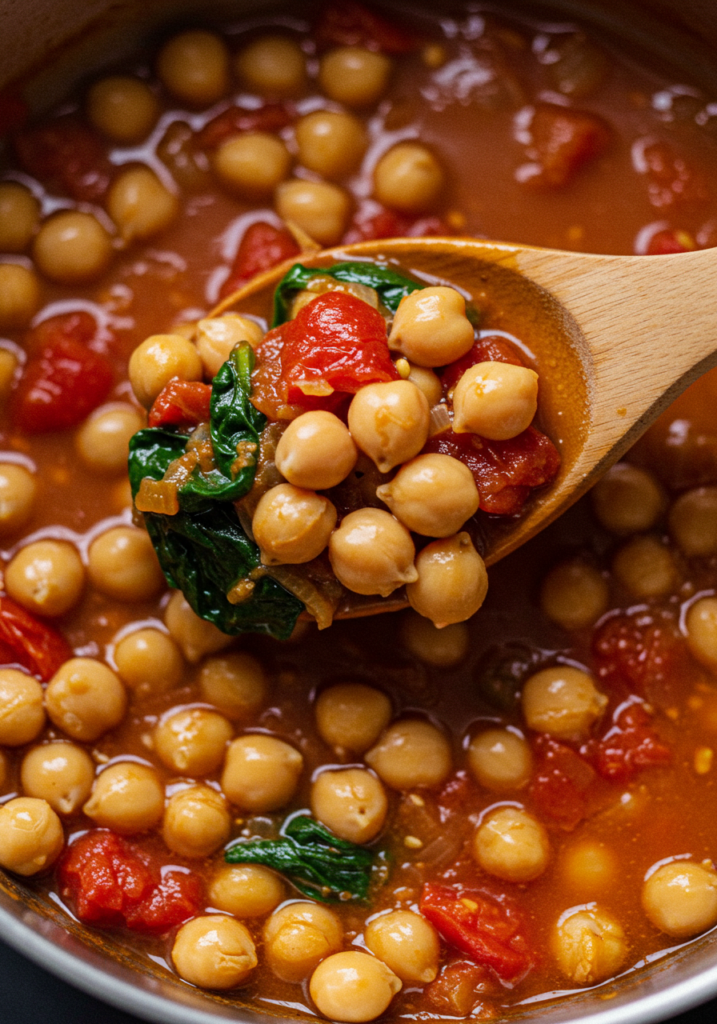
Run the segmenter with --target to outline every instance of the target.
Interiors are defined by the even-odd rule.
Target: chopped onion
[[[178,487],[176,482],[166,480],[156,481],[146,476],[141,482],[139,490],[135,499],[135,506],[139,511],[170,515],[175,515],[179,512]]]
[[[429,438],[445,432],[451,429],[451,418],[446,404],[439,404],[430,409],[429,434]]]

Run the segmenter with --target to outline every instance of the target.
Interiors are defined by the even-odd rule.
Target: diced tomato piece
[[[59,865],[58,874],[62,897],[72,900],[77,915],[83,922],[103,926],[124,925],[127,913],[152,894],[156,883],[146,857],[142,857],[125,840],[109,831],[91,831],[78,839],[71,845]]]
[[[132,930],[154,934],[161,934],[195,916],[201,908],[202,894],[202,884],[198,875],[177,871],[168,871],[158,885],[135,907],[129,908],[126,915],[126,925]]]
[[[495,986],[495,981],[490,978],[487,969],[470,961],[460,960],[447,964],[439,976],[425,988],[424,993],[428,1001],[436,1011],[442,1015],[464,1018],[470,1015],[474,1019],[486,1020],[494,1016],[490,1008],[483,1003],[481,998]],[[471,1013],[480,1004],[479,1012]]]
[[[674,206],[685,207],[698,206],[710,200],[710,190],[704,174],[689,165],[684,158],[665,142],[655,142],[644,147],[642,154],[648,186],[648,195],[650,203],[658,209],[667,209]]]
[[[23,98],[15,90],[4,90],[0,95],[0,139],[9,132],[20,128],[26,121],[30,110]]]
[[[20,664],[32,674],[38,676],[45,682],[49,681],[62,664],[72,657],[72,648],[62,635],[54,629],[38,620],[6,596],[0,596],[0,661],[4,664]]]
[[[531,124],[532,149],[535,153],[538,166],[537,173],[526,179],[526,184],[541,187],[559,187],[565,185],[586,164],[604,153],[610,145],[612,133],[607,123],[595,114],[546,103],[538,103]]]
[[[640,611],[635,613],[624,613],[611,616],[600,625],[593,635],[592,648],[597,676],[612,689],[621,684],[629,691],[655,699],[668,684],[671,677],[678,675],[687,658],[684,641],[673,618],[657,613]]]
[[[476,791],[476,785],[465,770],[460,770],[442,786],[437,797],[436,802],[442,821],[446,819],[458,810],[465,808],[467,802]]]
[[[602,739],[590,747],[594,759],[595,769],[603,778],[623,784],[631,780],[640,768],[665,765],[671,762],[671,752],[668,746],[661,741],[651,722],[651,717],[642,703],[634,702],[616,709],[612,726]]]
[[[45,182],[57,186],[60,193],[68,195],[77,201],[88,202],[98,202],[106,195],[113,173],[113,168],[100,138],[91,129],[72,116],[58,119],[51,123],[28,129],[17,134],[14,141],[20,163],[27,172]]]
[[[279,229],[268,223],[259,221],[254,223],[248,227],[242,238],[233,264],[228,277],[221,287],[220,298],[226,297],[238,289],[254,276],[271,268],[299,254],[300,249],[295,239],[286,229]]]
[[[303,409],[334,409],[345,394],[354,394],[364,385],[400,379],[389,354],[385,321],[381,315],[365,302],[347,293],[332,291],[320,295],[301,309],[296,318],[270,331],[256,351],[258,362],[254,375],[253,403],[264,413],[275,419],[277,407],[292,404]]]
[[[231,136],[245,132],[277,132],[291,124],[296,113],[286,105],[278,103],[271,103],[254,110],[250,110],[237,106],[230,107],[209,121],[194,138],[194,145],[201,149],[214,149]]]
[[[472,472],[479,490],[481,510],[492,514],[513,515],[520,511],[528,497],[531,489],[548,483],[555,477],[560,465],[559,453],[549,438],[532,426],[518,436],[507,441],[492,441],[470,434],[443,433],[429,440],[423,451],[450,455],[461,460]]]
[[[524,919],[516,906],[505,894],[495,894],[486,888],[472,889],[429,882],[424,885],[420,901],[420,911],[437,929],[445,941],[480,965],[491,968],[502,981],[514,982],[525,976],[534,963],[527,939]]]
[[[314,29],[315,38],[320,47],[341,46],[359,46],[392,54],[400,54],[410,52],[420,44],[417,36],[360,3],[355,0],[344,0],[340,2],[331,0],[322,9]]]
[[[444,392],[447,393],[454,388],[462,376],[469,368],[482,362],[503,362],[518,366],[525,365],[517,348],[507,339],[496,335],[477,339],[471,350],[464,356],[447,366],[440,374]]]
[[[28,333],[27,346],[30,356],[24,367],[13,398],[12,412],[14,422],[19,428],[28,432],[38,432],[64,429],[75,426],[107,398],[115,376],[107,358],[86,346],[96,332],[95,320],[86,313],[81,311],[52,318]]]
[[[696,249],[696,243],[690,234],[686,231],[670,229],[663,229],[652,235],[647,246],[646,255],[673,254],[690,251]]]
[[[435,237],[451,235],[454,233],[440,217],[430,216],[416,219],[394,211],[382,208],[377,212],[367,212],[361,209],[358,210],[349,229],[342,239],[343,244],[350,244],[362,241],[402,237]]]
[[[530,794],[540,813],[554,824],[568,831],[572,830],[587,814],[586,792],[595,778],[595,772],[585,759],[569,747],[547,736],[539,736],[534,740],[533,747],[536,757],[536,764],[530,790]]]
[[[175,426],[196,426],[210,419],[211,386],[200,382],[175,379],[169,382],[156,398],[149,413],[148,427]]]

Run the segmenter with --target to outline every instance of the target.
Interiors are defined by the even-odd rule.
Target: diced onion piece
[[[179,512],[178,489],[177,483],[165,480],[156,481],[147,477],[141,480],[141,484],[135,500],[135,507],[140,511],[168,515],[175,515]]]
[[[430,409],[429,430],[429,437],[433,437],[451,429],[451,418],[446,404],[439,404]]]

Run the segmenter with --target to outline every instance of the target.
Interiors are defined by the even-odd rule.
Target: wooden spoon
[[[292,259],[316,267],[347,259],[387,260],[434,283],[440,281],[463,288],[488,315],[491,329],[506,330],[521,339],[536,357],[540,378],[540,423],[560,450],[562,462],[557,479],[529,501],[525,514],[500,526],[490,535],[484,559],[490,565],[516,549],[572,505],[637,439],[656,418],[693,380],[717,364],[717,249],[655,257],[592,255],[462,238],[411,238],[365,242]],[[276,285],[291,264],[285,264],[255,278],[213,312],[234,308],[266,317]],[[344,611],[352,616],[405,607],[405,598],[398,594],[386,600],[364,599]]]

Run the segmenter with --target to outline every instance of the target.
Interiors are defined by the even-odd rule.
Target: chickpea
[[[325,548],[336,522],[337,514],[335,507],[328,499],[310,490],[299,488],[287,483],[274,486],[262,496],[256,508],[252,522],[254,538],[260,549],[262,562],[267,565],[284,564],[301,564],[314,560]]]
[[[118,526],[107,531],[93,541],[88,552],[88,571],[91,582],[101,592],[120,601],[145,601],[155,596],[166,584],[150,539],[144,530],[133,527]]]
[[[606,911],[594,905],[566,911],[559,919],[554,929],[551,942],[555,956],[562,971],[574,984],[591,985],[615,975],[626,959],[628,949],[624,931],[618,922]]]
[[[112,241],[106,230],[92,214],[73,210],[60,212],[52,216],[42,224],[34,241],[33,256],[40,271],[49,279],[60,284],[69,285],[91,282],[102,276],[110,263],[113,251]]]
[[[262,865],[246,864],[224,864],[218,870],[210,882],[208,895],[210,904],[239,918],[249,918],[264,917],[273,911],[285,897],[285,888],[282,878],[274,872]]]
[[[223,184],[240,195],[251,197],[266,195],[274,191],[287,177],[291,164],[291,157],[283,141],[277,136],[264,132],[245,132],[224,141],[217,149],[213,161],[214,170]]]
[[[35,273],[23,265],[11,263],[0,263],[0,329],[7,330],[27,327],[39,307],[41,299],[39,281]]]
[[[201,859],[210,856],[228,840],[231,829],[231,819],[223,796],[207,785],[199,785],[173,794],[168,801],[162,825],[162,835],[165,843],[172,852],[189,859]]]
[[[344,233],[350,215],[351,201],[349,194],[339,186],[326,182],[316,182],[297,179],[284,182],[277,189],[275,199],[276,210],[283,220],[293,222],[317,242],[325,246],[337,244]]]
[[[93,471],[104,474],[117,474],[126,471],[130,438],[144,426],[144,418],[138,410],[126,403],[111,403],[96,409],[80,427],[75,437],[75,447],[84,464]]]
[[[676,499],[669,512],[669,526],[671,534],[681,551],[688,557],[707,557],[717,553],[717,486],[696,488],[686,492]]]
[[[223,39],[216,34],[205,30],[193,30],[181,33],[170,39],[162,48],[157,59],[157,74],[165,88],[175,97],[193,107],[205,107],[221,99],[230,89],[229,54]]]
[[[241,341],[246,341],[254,348],[263,340],[264,333],[258,323],[246,316],[230,313],[218,317],[202,319],[198,322],[196,347],[207,377],[213,378],[228,358],[235,345]]]
[[[677,580],[677,567],[671,552],[656,536],[646,535],[631,538],[622,546],[613,559],[612,570],[615,577],[629,592],[633,596],[640,599],[649,599],[665,596],[673,590]]]
[[[474,328],[465,315],[465,299],[455,288],[436,286],[417,290],[402,299],[397,310],[389,336],[389,348],[399,352],[418,367],[428,367],[441,366],[459,359],[470,350],[474,342]]]
[[[364,952],[353,950],[334,954],[318,965],[311,978],[309,987],[311,996],[319,1011],[331,1020],[343,1022],[360,1022],[371,1021],[385,1012],[394,996],[402,987],[401,981],[386,964]]]
[[[64,845],[64,835],[60,819],[46,801],[29,797],[21,797],[11,800],[0,808],[0,866],[15,873],[25,876],[32,876],[52,865],[59,855]]]
[[[578,669],[563,665],[556,665],[538,672],[528,679],[523,689],[522,698],[523,713],[528,727],[559,739],[582,738],[587,736],[591,727],[602,715],[609,699],[597,689],[590,675]]]
[[[551,620],[566,630],[577,630],[593,625],[607,609],[609,601],[609,588],[606,579],[598,569],[579,558],[573,558],[560,563],[552,568],[543,582],[540,595],[540,601],[543,612]]]
[[[429,406],[424,394],[413,384],[405,380],[371,384],[364,387],[354,396],[349,407],[348,426],[355,442],[375,463],[380,471],[384,473],[417,455],[423,447],[428,437],[430,414]]]
[[[435,788],[445,781],[452,769],[452,758],[450,742],[442,731],[427,721],[420,719],[406,719],[394,723],[386,729],[376,745],[366,753],[365,760],[385,784],[394,789],[403,790],[418,787]]]
[[[64,663],[51,679],[45,693],[46,710],[53,724],[66,733],[73,739],[83,742],[93,742],[106,732],[120,723],[124,717],[127,704],[126,692],[119,679],[107,666],[93,659],[80,657],[71,659]]]
[[[40,203],[26,186],[12,181],[0,182],[0,251],[16,253],[26,251],[37,229],[40,213]]]
[[[276,97],[295,96],[303,91],[306,81],[305,57],[300,45],[296,40],[281,35],[269,34],[258,38],[243,48],[235,59],[235,69],[238,77],[243,80],[251,90],[263,96],[268,95]]]
[[[651,923],[662,932],[679,939],[685,939],[711,928],[717,923],[717,873],[702,865],[687,861],[674,861],[649,872],[643,886],[641,898],[642,906]]]
[[[468,751],[468,765],[472,774],[481,785],[492,791],[502,792],[520,789],[526,785],[530,778],[532,770],[532,757],[530,747],[524,738],[506,729],[492,728],[481,732],[472,739]]]
[[[500,362],[486,362],[474,365],[465,372],[455,387],[453,397],[454,411],[453,430],[457,433],[474,433],[492,440],[507,440],[523,432],[531,423],[537,411],[538,387],[538,374],[529,368]]]
[[[22,465],[11,463],[0,463],[0,534],[9,534],[23,526],[31,517],[37,490],[35,474]]]
[[[708,668],[717,671],[717,597],[705,597],[699,599],[689,607],[685,621],[688,646],[695,659]]]
[[[164,791],[155,769],[143,764],[127,761],[109,765],[97,778],[90,797],[82,811],[100,827],[107,828],[121,835],[130,835],[151,829],[160,821],[164,810]]]
[[[410,370],[407,379],[418,387],[424,394],[431,408],[440,403],[442,396],[442,386],[440,378],[429,368],[409,363]]]
[[[440,953],[439,937],[434,927],[419,914],[404,910],[398,910],[372,918],[365,931],[365,941],[369,950],[393,971],[402,982],[423,985],[434,980],[438,972]]]
[[[114,659],[119,676],[127,687],[140,699],[164,693],[178,685],[182,678],[184,665],[180,650],[172,638],[158,629],[149,627],[131,633],[121,638],[116,644],[114,650]]]
[[[199,678],[201,694],[204,700],[218,708],[226,717],[233,721],[240,721],[248,718],[257,712],[266,701],[268,690],[268,682],[266,674],[260,662],[251,655],[243,652],[233,652],[226,655],[207,659],[202,667]]]
[[[146,138],[158,120],[160,109],[158,101],[147,83],[133,76],[112,75],[95,82],[90,89],[87,98],[87,116],[96,129],[112,141],[122,144],[130,144],[140,142]]]
[[[198,381],[202,379],[203,372],[202,361],[193,344],[185,338],[177,334],[155,335],[148,338],[135,349],[129,360],[129,378],[135,395],[140,403],[148,408],[170,380],[176,378],[183,380]]]
[[[591,840],[582,840],[564,849],[560,864],[561,885],[566,886],[587,898],[592,898],[607,890],[616,878],[619,869],[617,861],[611,849],[602,842]]]
[[[326,907],[314,903],[301,901],[289,904],[274,912],[264,926],[265,951],[270,968],[282,981],[299,982],[309,976],[323,959],[339,951],[343,943],[343,929],[340,921],[334,913]]]
[[[310,802],[313,815],[337,836],[357,844],[368,843],[378,835],[384,825],[388,808],[388,802],[381,782],[370,772],[362,768],[349,768],[341,770],[323,771],[316,778],[312,785]]]
[[[118,229],[121,237],[126,242],[149,239],[167,229],[179,213],[179,204],[176,196],[170,192],[150,168],[143,166],[135,166],[122,171],[112,183],[107,198],[107,210]]]
[[[411,214],[423,212],[435,206],[445,186],[445,172],[430,149],[418,142],[406,141],[397,144],[381,157],[374,170],[374,196],[383,205]]]
[[[40,683],[32,676],[23,671],[10,668],[0,668],[0,746],[21,746],[35,739],[45,725],[45,714],[43,706],[43,692]]]
[[[330,98],[349,107],[366,107],[375,104],[385,92],[392,67],[391,61],[385,56],[357,46],[335,48],[321,58],[319,74],[319,84],[324,93]]]
[[[395,516],[413,532],[432,537],[446,537],[457,532],[479,508],[479,496],[473,473],[458,459],[442,454],[424,454],[403,464],[392,481],[377,488],[377,497],[386,503]]]
[[[70,742],[56,741],[32,749],[24,757],[21,768],[21,783],[24,792],[27,796],[45,800],[56,813],[62,815],[75,815],[89,797],[94,781],[95,767],[91,757],[80,747]]]
[[[214,624],[199,617],[192,609],[180,591],[175,591],[171,596],[165,611],[165,623],[171,636],[179,647],[186,660],[193,664],[197,662],[205,655],[215,653],[225,648],[233,642],[233,638],[220,631]]]
[[[41,540],[29,544],[19,550],[6,568],[5,585],[9,596],[31,612],[52,617],[62,615],[78,603],[84,587],[85,573],[80,556],[75,547],[65,541]]]
[[[660,484],[650,472],[625,462],[620,462],[609,468],[591,491],[593,509],[598,520],[607,530],[619,535],[627,535],[648,530],[655,526],[664,511],[666,504],[666,496]]]
[[[391,719],[391,702],[385,694],[375,688],[359,683],[341,683],[323,690],[316,699],[315,712],[317,729],[323,741],[333,748],[362,754],[374,744]]]
[[[343,112],[317,110],[301,118],[295,128],[299,160],[306,167],[329,179],[339,179],[353,172],[360,163],[366,150],[368,140],[362,123],[353,115]]]
[[[279,809],[290,801],[297,787],[303,767],[303,757],[294,747],[275,737],[262,734],[247,734],[233,741],[229,747],[221,780],[222,790],[232,804],[251,812],[262,813]]]
[[[356,446],[347,428],[339,418],[330,412],[318,410],[304,413],[291,422],[282,435],[276,448],[275,461],[279,471],[293,486],[315,490],[325,490],[335,486],[345,479],[354,467],[358,456]]]
[[[416,560],[417,580],[407,585],[406,594],[411,605],[419,614],[431,620],[437,628],[465,621],[478,611],[486,597],[488,586],[487,572],[483,560],[474,547],[468,533],[462,532],[451,537],[429,543],[419,554]]]
[[[342,584],[353,592],[367,595],[376,594],[386,597],[403,584],[412,582],[417,576],[414,564],[415,549],[408,530],[386,511],[366,507],[348,514],[331,536],[329,543],[329,556],[334,573]]]
[[[475,833],[473,851],[476,860],[482,869],[490,874],[510,882],[523,883],[533,880],[546,870],[550,856],[550,846],[546,830],[539,820],[521,808],[503,806],[485,818]]]
[[[402,616],[401,629],[401,640],[411,654],[427,664],[439,668],[452,668],[461,663],[467,655],[470,643],[469,631],[463,622],[444,626],[440,631],[428,620],[411,610]]]
[[[16,376],[19,364],[19,360],[16,353],[12,348],[4,346],[0,343],[0,402],[6,402],[8,398]]]
[[[247,928],[232,917],[212,914],[195,918],[182,926],[178,931],[172,950],[172,959],[178,974],[183,980],[203,988],[222,990],[234,989],[245,980],[258,963],[254,942]]]
[[[234,733],[230,722],[220,714],[203,708],[173,709],[161,719],[154,732],[155,750],[162,763],[182,776],[198,777],[210,774],[218,769],[224,758],[226,746]]]

